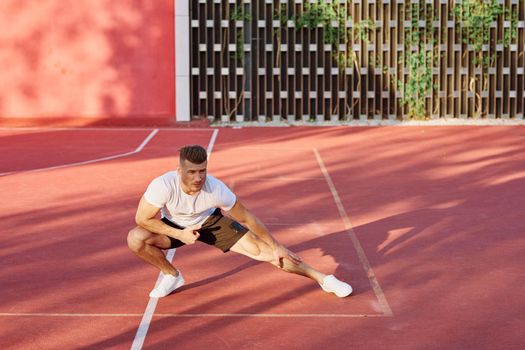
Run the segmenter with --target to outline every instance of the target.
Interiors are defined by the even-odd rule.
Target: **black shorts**
[[[228,252],[233,245],[249,230],[243,226],[228,217],[222,215],[221,210],[217,208],[203,223],[198,231],[200,236],[197,240],[220,249],[224,252]],[[181,241],[172,237],[168,237],[171,242],[170,248],[177,248],[186,244]],[[170,221],[166,218],[162,218],[162,221],[173,228],[183,229],[184,228]]]

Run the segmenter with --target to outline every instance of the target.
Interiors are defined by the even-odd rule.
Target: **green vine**
[[[275,20],[279,21],[281,25],[283,25],[287,23],[288,19],[289,19],[287,14],[288,10],[287,4],[285,3],[281,4],[280,5],[280,6],[274,10],[273,16],[273,20]]]
[[[244,29],[237,30],[236,39],[236,49],[235,58],[241,62],[241,65],[244,61]],[[236,6],[232,12],[229,20],[236,21],[251,21],[252,17],[251,13],[245,11],[242,6],[238,7]]]
[[[351,1],[334,1],[328,2],[321,0],[316,1],[318,2],[306,3],[302,12],[294,18],[297,31],[304,28],[312,30],[321,27],[323,31],[323,42],[332,46],[333,48],[331,56],[339,68],[339,76],[342,77],[344,86],[348,86],[349,78],[347,74],[345,74],[346,68],[355,66],[357,75],[357,89],[361,89],[361,82],[359,58],[353,50],[353,44],[359,41],[370,43],[371,34],[378,28],[373,20],[364,20],[354,24],[350,28],[346,25],[348,21],[352,19],[348,11],[348,5]],[[350,118],[352,110],[358,101],[357,98],[352,106],[346,103],[346,116]],[[332,111],[332,115],[335,115],[339,109],[338,103]],[[339,46],[344,46],[346,50],[340,50]]]
[[[405,33],[405,45],[406,51],[402,53],[399,59],[399,63],[408,73],[406,79],[395,78],[396,88],[404,93],[400,99],[401,104],[409,107],[409,118],[422,119],[427,118],[426,99],[435,89],[435,85],[433,81],[432,66],[434,62],[434,57],[433,50],[435,43],[436,30],[433,26],[433,20],[436,15],[435,10],[431,4],[426,4],[412,3],[409,8],[410,14],[410,27]],[[427,47],[429,45],[433,48],[429,50]],[[425,22],[420,26],[420,21]]]
[[[409,107],[409,117],[416,119],[420,119],[426,117],[426,108],[425,104],[426,98],[434,89],[432,73],[430,68],[433,60],[431,52],[426,50],[423,45],[419,45],[417,51],[409,51],[402,57],[401,62],[406,68],[408,72],[408,76],[407,81],[397,80],[397,88],[404,93],[400,103]]]
[[[275,66],[276,68],[280,67],[281,42],[281,29],[285,26],[289,19],[287,15],[288,9],[287,4],[281,4],[278,8],[274,10],[273,16],[273,20],[279,21],[280,27],[274,29],[272,34],[276,37]],[[281,76],[278,76],[279,81]]]
[[[503,20],[510,20],[511,24],[510,28],[504,28],[503,40],[499,40],[498,44],[502,44],[506,47],[510,46],[510,42],[516,38],[517,34],[518,17],[516,13],[507,8],[505,8],[495,0],[490,1],[482,0],[466,0],[454,5],[453,12],[457,20],[459,27],[463,29],[463,44],[471,44],[476,54],[472,62],[479,67],[486,68],[494,64],[495,58],[493,53],[483,52],[483,47],[491,44],[491,38],[490,29],[493,23],[499,18],[503,16]]]
[[[346,21],[349,17],[346,6],[334,1],[329,3],[322,0],[318,0],[318,2],[305,4],[304,10],[301,15],[295,17],[295,25],[298,30],[303,28],[314,29],[320,26],[323,28],[323,41],[327,44],[329,44],[336,48],[332,56],[341,70],[353,64],[353,57],[344,52],[339,52],[337,49],[340,44],[348,45],[350,41],[350,33],[346,27]]]
[[[281,64],[281,41],[282,43],[281,34],[283,28],[286,29],[286,25],[289,19],[288,14],[288,8],[287,4],[280,4],[280,6],[275,9],[272,17],[274,21],[279,21],[279,27],[273,29],[273,35],[275,36],[276,42],[275,59],[274,68],[280,68]],[[277,75],[277,79],[280,89],[281,87],[281,74]],[[282,99],[278,99],[278,106],[279,110],[282,110]]]
[[[487,69],[495,64],[496,56],[494,50],[484,49],[492,46],[496,43],[508,47],[517,36],[518,15],[509,8],[506,8],[496,0],[467,0],[454,5],[453,12],[456,19],[456,25],[462,32],[462,43],[467,44],[472,46],[474,53],[472,60],[475,67],[482,69],[482,73],[479,77],[473,76],[469,76],[468,90],[474,93],[476,99],[475,116],[479,118],[482,114],[482,98],[480,92],[488,90],[488,78]],[[496,41],[491,35],[491,27],[499,19],[506,21],[510,21],[510,27],[503,27],[503,40]],[[462,57],[465,57],[468,52],[467,50]]]
[[[248,12],[245,12],[244,8],[241,5],[240,7],[236,6],[232,12],[230,19],[233,21],[251,21],[252,19],[252,14]]]
[[[236,113],[244,97],[245,92],[244,88],[236,98],[232,106],[231,107],[230,99],[227,93],[228,89],[228,79],[227,75],[222,75],[222,83],[223,87],[222,90],[223,94],[224,112],[231,118]],[[251,21],[253,16],[249,13],[244,11],[244,8],[236,6],[229,15],[229,6],[225,17],[234,22],[241,21]],[[244,65],[244,29],[240,28],[236,34],[236,49],[234,58],[239,61],[240,65]],[[222,54],[226,56],[228,32],[229,28],[224,28],[223,35],[223,39]],[[244,86],[244,76],[242,85]]]
[[[341,70],[354,65],[356,58],[352,51],[348,49],[350,44],[360,40],[370,44],[370,37],[373,32],[377,30],[375,22],[371,20],[363,20],[357,23],[350,29],[346,27],[347,20],[352,20],[348,12],[346,4],[338,1],[328,2],[322,0],[318,0],[317,2],[305,4],[304,10],[300,16],[296,16],[295,21],[297,29],[307,28],[314,29],[320,26],[323,28],[323,41],[327,44],[329,44],[336,48],[332,56]],[[345,45],[348,50],[342,52],[338,50],[339,45]]]
[[[377,26],[373,20],[367,19],[368,20],[363,20],[358,23],[356,23],[354,27],[355,37],[356,37],[364,42],[370,43],[371,42],[370,38],[371,34],[377,30]]]

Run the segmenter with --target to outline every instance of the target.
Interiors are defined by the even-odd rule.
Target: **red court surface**
[[[525,307],[525,222],[523,218],[525,187],[525,127],[419,127],[182,129],[0,129],[1,234],[0,239],[0,349],[129,349],[134,345],[146,349],[524,349]],[[158,270],[141,262],[127,249],[126,240],[139,198],[152,178],[177,167],[177,148],[188,143],[199,143],[210,150],[209,172],[224,181],[271,230],[275,237],[320,271],[333,274],[353,284],[354,295],[343,300],[323,292],[315,283],[232,253],[225,254],[202,244],[176,249],[174,261],[187,278],[185,287],[156,303],[147,296],[158,277]]]

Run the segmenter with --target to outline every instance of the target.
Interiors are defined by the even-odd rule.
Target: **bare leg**
[[[326,275],[316,270],[304,262],[299,263],[301,264],[296,264],[291,261],[287,259],[284,259],[282,269],[287,272],[293,273],[307,277],[311,278],[318,283],[321,284],[323,280]]]
[[[272,249],[264,242],[259,239],[256,235],[251,232],[247,232],[230,250],[244,255],[259,261],[269,262],[275,266],[279,267],[279,262],[275,260]],[[297,264],[287,259],[284,258],[282,270],[304,276],[312,279],[318,283],[321,284],[326,275],[316,270],[304,262]]]
[[[174,276],[178,276],[178,271],[166,258],[162,249],[168,249],[170,246],[170,241],[168,237],[153,233],[140,227],[136,227],[130,231],[127,238],[128,246],[138,257],[161,270],[165,274],[170,274]]]

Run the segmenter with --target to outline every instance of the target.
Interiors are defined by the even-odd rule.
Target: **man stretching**
[[[225,252],[231,251],[242,254],[256,260],[270,263],[282,270],[311,278],[319,284],[324,291],[333,293],[339,297],[346,297],[352,293],[352,286],[339,280],[334,275],[326,275],[312,268],[299,257],[278,242],[259,219],[245,207],[232,191],[222,182],[207,173],[207,152],[203,147],[196,145],[184,146],[180,151],[179,168],[154,179],[149,185],[139,203],[135,219],[137,226],[130,231],[127,238],[128,246],[138,257],[160,269],[163,274],[161,281],[150,293],[150,297],[158,298],[166,296],[184,284],[184,279],[180,271],[173,266],[166,258],[163,250],[194,244],[196,240],[214,246]],[[156,218],[161,210],[161,219]],[[221,209],[228,215],[222,215]]]

